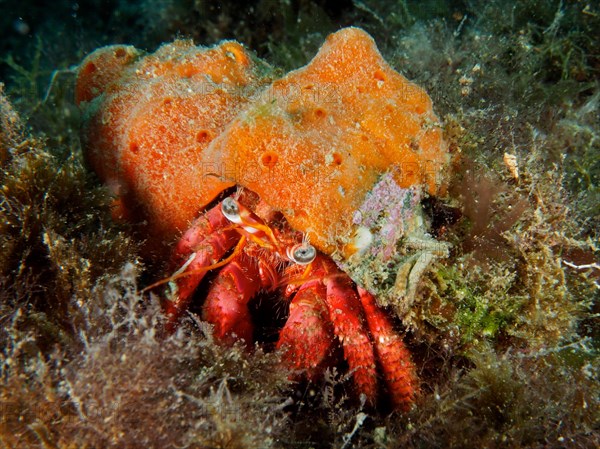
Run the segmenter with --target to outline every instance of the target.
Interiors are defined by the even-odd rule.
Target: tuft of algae
[[[2,321],[0,363],[0,441],[9,448],[124,447],[507,447],[596,447],[600,445],[598,270],[600,143],[599,85],[600,11],[595,3],[528,0],[510,5],[498,0],[462,2],[351,1],[335,7],[326,2],[252,1],[246,9],[224,1],[219,9],[205,1],[134,1],[103,23],[106,13],[80,7],[77,20],[56,28],[63,6],[24,17],[38,34],[21,48],[18,34],[2,40],[6,53],[1,69],[6,85],[0,97],[0,317]],[[350,23],[367,29],[394,67],[428,91],[439,116],[444,117],[447,138],[458,159],[447,197],[427,200],[432,235],[451,244],[449,258],[438,260],[418,285],[412,306],[397,317],[422,378],[421,394],[415,409],[404,415],[367,407],[352,395],[348,373],[339,365],[314,384],[289,385],[286,373],[277,369],[277,355],[215,346],[205,325],[191,318],[173,337],[161,336],[162,315],[155,298],[139,297],[137,283],[156,277],[152,263],[142,264],[130,229],[110,221],[110,197],[81,163],[76,109],[70,97],[70,67],[99,44],[123,42],[150,49],[180,33],[205,44],[234,37],[285,70],[303,65],[327,33]],[[504,153],[517,157],[518,180],[504,162]],[[81,34],[80,40],[64,38],[64,30]]]
[[[80,448],[103,447],[126,448],[170,447],[273,447],[275,440],[283,434],[288,419],[282,408],[282,392],[288,381],[285,372],[272,371],[278,357],[257,351],[249,356],[241,346],[230,349],[222,348],[212,341],[210,329],[203,326],[192,331],[189,323],[173,335],[166,337],[159,334],[165,318],[156,299],[149,302],[137,293],[135,264],[126,264],[118,275],[98,283],[89,296],[73,298],[69,317],[77,334],[69,344],[58,345],[51,351],[43,351],[33,326],[22,327],[29,313],[21,308],[11,314],[2,331],[3,351],[0,357],[0,374],[3,380],[0,392],[3,410],[0,438],[6,447],[30,447]]]

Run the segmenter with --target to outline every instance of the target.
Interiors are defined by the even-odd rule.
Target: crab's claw
[[[332,326],[329,320],[329,314],[326,302],[326,289],[320,279],[311,281],[301,286],[296,293],[290,304],[290,310],[288,319],[281,331],[277,345],[277,349],[283,349],[283,361],[291,369],[296,372],[305,372],[309,379],[314,379],[322,370],[322,366],[326,360],[334,339]]]
[[[217,341],[231,345],[236,341],[242,340],[250,347],[253,342],[253,328],[252,319],[248,307],[248,303],[260,289],[262,285],[260,279],[258,263],[252,258],[239,256],[227,264],[218,274],[211,286],[203,308],[203,319],[214,325],[213,335]]]
[[[168,327],[173,330],[178,320],[188,307],[194,292],[208,271],[214,267],[239,239],[239,235],[234,229],[228,228],[230,223],[222,214],[219,207],[214,207],[194,221],[192,225],[177,243],[174,251],[171,264],[176,271],[174,275],[147,288],[148,289],[167,281],[172,285],[172,294],[170,299],[166,301],[165,310],[169,320]]]

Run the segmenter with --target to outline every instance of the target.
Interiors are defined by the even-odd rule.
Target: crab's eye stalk
[[[315,247],[314,247],[308,243],[302,243],[294,246],[288,249],[288,255],[291,260],[296,263],[300,265],[307,265],[314,261],[316,257],[317,253]]]
[[[240,215],[240,209],[237,201],[230,197],[226,197],[222,202],[221,206],[221,210],[224,216],[230,221],[239,225],[242,221]]]

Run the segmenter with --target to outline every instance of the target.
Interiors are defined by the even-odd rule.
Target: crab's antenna
[[[244,191],[244,187],[239,185],[238,185],[236,190],[234,194],[233,193],[233,198],[237,201],[239,201],[239,199]]]
[[[308,232],[304,232],[306,233],[303,233],[302,242],[302,244],[306,246],[306,245],[310,245],[310,234],[309,236]]]
[[[185,270],[187,263],[172,275],[162,279],[142,289],[140,293],[145,293],[155,288],[178,279],[218,268],[224,266],[240,254],[243,247],[246,241],[246,237],[242,235],[231,255],[224,259],[216,263],[192,270],[186,271]]]

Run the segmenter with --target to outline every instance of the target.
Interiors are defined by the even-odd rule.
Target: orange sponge
[[[348,244],[356,230],[351,220],[365,198],[384,173],[391,172],[397,184],[402,188],[421,186],[434,195],[440,186],[440,174],[449,157],[438,119],[432,110],[431,101],[425,91],[394,71],[383,59],[370,36],[358,28],[346,28],[330,36],[312,61],[306,66],[276,81],[264,91],[259,99],[248,106],[202,154],[201,161],[206,166],[212,164],[226,180],[242,185],[257,193],[269,204],[282,212],[292,227],[307,232],[315,246],[328,254]]]
[[[139,221],[145,220],[149,226],[149,238],[161,239],[174,237],[178,230],[186,229],[190,221],[210,199],[204,196],[199,185],[202,178],[201,153],[247,103],[250,96],[265,81],[258,75],[259,67],[239,43],[226,41],[212,48],[196,47],[189,41],[176,41],[162,46],[156,53],[144,57],[132,47],[116,46],[102,48],[89,55],[81,64],[77,80],[76,98],[84,110],[83,138],[88,160],[104,182],[108,184],[121,202],[119,211]]]
[[[225,188],[238,184],[255,192],[273,208],[281,211],[293,228],[307,233],[316,247],[329,254],[348,246],[357,232],[353,217],[376,184],[389,172],[400,189],[415,186],[434,194],[440,189],[440,172],[450,157],[428,94],[393,70],[380,55],[371,36],[358,28],[346,28],[330,36],[310,64],[270,84],[265,75],[265,65],[254,59],[236,42],[225,42],[210,48],[193,46],[188,40],[164,45],[155,53],[144,57],[132,47],[115,46],[97,50],[81,63],[75,94],[84,111],[84,142],[91,165],[120,198],[123,212],[139,221],[146,220],[153,239],[171,238],[187,227],[190,221]]]

